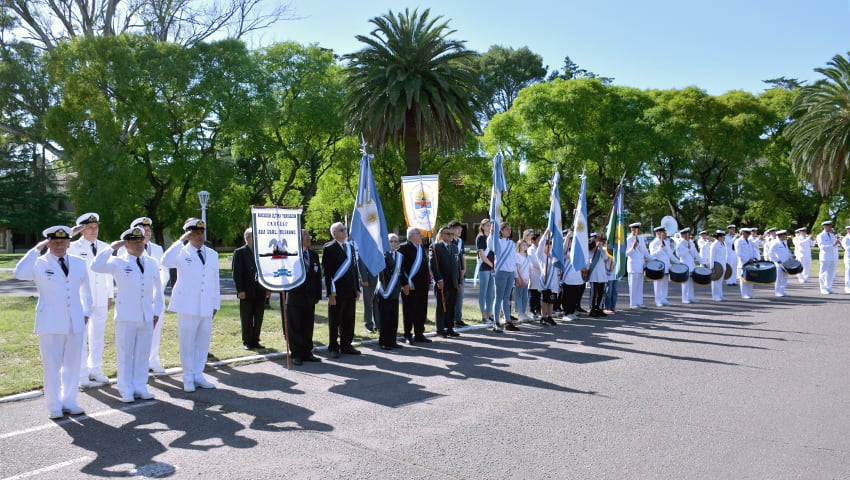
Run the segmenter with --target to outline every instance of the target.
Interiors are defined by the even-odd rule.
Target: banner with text
[[[302,284],[306,277],[304,263],[302,255],[301,226],[302,208],[270,207],[254,206],[251,210],[254,244],[254,255],[257,268],[258,281],[265,288],[272,291],[284,291],[292,289]]]

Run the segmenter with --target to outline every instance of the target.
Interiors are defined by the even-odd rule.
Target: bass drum
[[[645,273],[646,277],[652,280],[660,280],[664,275],[664,263],[658,260],[652,260],[647,262],[645,268]]]
[[[729,279],[733,276],[733,272],[734,272],[733,268],[731,265],[727,263],[725,269],[724,276],[724,280],[728,280]]]
[[[693,280],[695,284],[704,285],[709,285],[713,277],[713,272],[711,269],[704,267],[696,267],[692,275]]]
[[[676,264],[672,264],[669,269],[670,281],[677,283],[685,283],[689,278],[689,270],[687,266],[683,264],[680,263]]]
[[[799,260],[795,259],[791,259],[781,264],[783,269],[786,273],[790,275],[795,275],[803,272],[803,265]]]
[[[712,271],[711,280],[714,281],[720,280],[724,276],[725,270],[724,265],[719,262],[715,262],[713,266]]]
[[[744,276],[744,280],[748,282],[763,284],[775,283],[777,274],[775,265],[773,262],[763,261],[758,261],[744,266],[743,270]]]

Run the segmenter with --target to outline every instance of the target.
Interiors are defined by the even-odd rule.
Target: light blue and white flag
[[[487,240],[488,249],[494,253],[495,257],[494,271],[498,271],[500,267],[507,255],[501,255],[499,237],[500,239],[501,219],[501,202],[502,194],[507,192],[508,189],[503,168],[503,157],[500,151],[495,155],[493,168],[491,198],[489,215],[492,224],[492,228]]]
[[[570,262],[574,269],[579,270],[587,267],[589,254],[588,251],[589,235],[587,221],[586,190],[586,177],[582,174],[579,196],[574,218],[573,227],[573,235],[570,254]]]
[[[360,173],[357,194],[350,229],[350,237],[357,242],[359,249],[359,257],[370,272],[376,276],[385,268],[384,253],[390,250],[386,221],[370,165],[371,155],[364,154],[360,161]]]
[[[552,179],[552,188],[550,196],[550,205],[548,223],[547,228],[551,234],[550,240],[552,241],[550,255],[554,258],[556,267],[563,270],[565,267],[565,261],[563,240],[562,227],[562,215],[560,203],[559,184],[560,173],[556,170]]]

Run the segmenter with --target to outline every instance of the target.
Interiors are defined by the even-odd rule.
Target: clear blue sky
[[[546,0],[506,1],[438,0],[416,3],[369,0],[291,0],[291,5],[300,19],[283,22],[253,38],[255,45],[284,40],[319,44],[340,54],[352,52],[362,47],[353,36],[370,32],[370,18],[409,7],[430,8],[432,15],[443,15],[457,32],[453,38],[466,40],[468,48],[482,52],[495,44],[516,48],[526,46],[541,56],[550,69],[563,66],[563,57],[568,56],[581,67],[603,76],[614,77],[615,84],[643,88],[680,88],[695,85],[716,96],[736,88],[759,94],[766,87],[760,80],[782,76],[811,81],[823,78],[812,69],[824,66],[835,55],[850,52],[850,0],[627,0]]]

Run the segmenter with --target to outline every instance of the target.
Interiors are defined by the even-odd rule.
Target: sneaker
[[[608,314],[613,314],[616,312],[613,310],[608,308],[604,308],[606,309],[603,309],[603,313]]]
[[[107,377],[103,374],[99,372],[95,372],[97,373],[92,373],[90,374],[90,378],[96,382],[101,383],[109,383],[109,378]]]
[[[60,419],[64,417],[63,411],[59,410],[61,411],[50,411],[49,414],[49,419]]]
[[[500,333],[504,332],[502,326],[496,323],[494,323],[492,328],[493,332]]]
[[[519,331],[520,329],[511,322],[507,322],[505,326],[505,330],[510,331]]]
[[[62,411],[71,415],[81,415],[85,413],[84,409],[81,407],[77,405],[74,405],[70,406],[66,406],[62,408]]]
[[[155,398],[154,394],[147,390],[142,390],[144,391],[138,391],[134,393],[134,397],[139,398],[143,400],[150,400]]]

